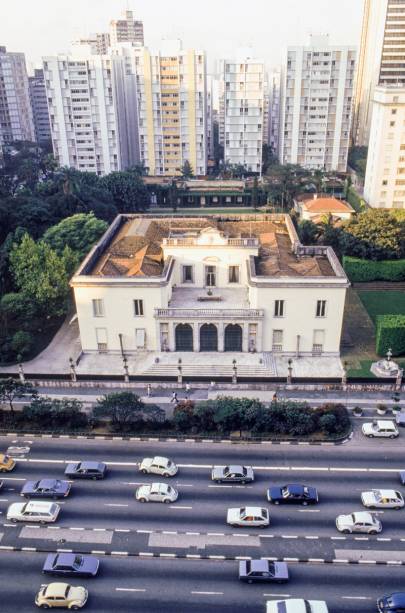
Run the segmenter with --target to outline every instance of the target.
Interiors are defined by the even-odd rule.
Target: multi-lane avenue
[[[0,494],[0,569],[1,593],[7,600],[5,611],[34,611],[33,597],[44,578],[41,571],[46,552],[58,550],[92,552],[101,559],[101,573],[96,579],[78,581],[88,586],[90,593],[87,609],[97,611],[264,611],[264,602],[279,595],[326,599],[331,613],[376,611],[375,600],[380,595],[405,588],[405,509],[379,511],[384,530],[378,535],[344,535],[335,530],[336,515],[363,510],[360,498],[361,492],[373,488],[405,490],[399,483],[398,470],[405,470],[403,432],[397,440],[365,440],[356,428],[353,440],[341,445],[297,445],[208,443],[15,436],[0,437],[0,452],[12,447],[26,447],[13,472],[1,476],[4,484]],[[56,524],[45,526],[9,523],[6,518],[7,507],[13,502],[21,501],[20,492],[26,480],[57,477],[62,478],[66,464],[75,460],[99,460],[108,463],[108,473],[103,481],[74,481],[69,497],[61,502],[62,509]],[[178,464],[179,473],[168,481],[179,491],[179,499],[173,504],[140,504],[133,496],[139,484],[166,480],[139,473],[138,466],[143,457],[166,455]],[[287,559],[291,568],[291,581],[283,585],[241,585],[237,578],[238,559],[242,557]],[[273,506],[266,501],[265,492],[271,484],[304,483],[318,488],[320,502],[315,507]],[[226,509],[240,506],[264,506],[270,509],[270,526],[264,530],[232,528],[226,524]],[[211,480],[212,465],[250,464],[255,470],[255,482],[244,485],[215,484]]]

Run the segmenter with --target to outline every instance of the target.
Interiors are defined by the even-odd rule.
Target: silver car
[[[384,490],[376,489],[374,490],[362,492],[361,497],[362,502],[365,507],[372,509],[376,508],[397,509],[404,507],[404,500],[402,495],[400,492],[393,490]]]
[[[348,515],[339,515],[336,519],[336,526],[339,531],[345,533],[351,533],[355,532],[359,533],[376,534],[382,531],[382,525],[380,520],[373,514],[369,512],[356,512]]]
[[[154,458],[144,458],[140,465],[139,470],[144,474],[155,474],[160,475],[164,477],[169,477],[174,476],[178,473],[178,468],[174,462],[167,458],[159,456],[155,456]]]
[[[137,488],[135,496],[137,501],[144,502],[159,502],[168,503],[175,502],[178,497],[178,491],[171,486],[165,483],[154,483],[143,485]]]
[[[230,465],[226,466],[215,466],[212,468],[211,479],[217,483],[227,482],[234,483],[239,483],[243,484],[254,481],[254,473],[252,467],[248,466],[234,465]]]

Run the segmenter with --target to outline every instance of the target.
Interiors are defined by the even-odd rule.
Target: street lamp
[[[19,377],[22,384],[25,384],[26,380],[25,379],[24,370],[23,372],[22,358],[21,354],[18,354],[17,358],[18,362],[18,365]]]
[[[75,365],[73,360],[72,357],[69,357],[70,373],[71,379],[74,383],[77,379]]]
[[[126,356],[124,354],[123,359],[124,377],[125,382],[127,383],[129,382],[129,378],[128,363]]]
[[[288,368],[287,381],[287,385],[291,385],[292,381],[292,360],[290,357],[288,360]]]
[[[233,366],[233,372],[232,379],[232,383],[235,384],[237,383],[237,362],[235,358],[232,362]]]
[[[177,379],[179,384],[181,385],[182,383],[182,360],[180,357],[178,360],[178,367],[177,365],[178,371],[178,375]]]

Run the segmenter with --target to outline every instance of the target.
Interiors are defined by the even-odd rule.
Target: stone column
[[[218,351],[220,352],[224,352],[224,348],[225,328],[225,322],[220,321],[217,326],[218,330]]]
[[[176,346],[175,345],[175,324],[174,322],[170,322],[169,325],[169,350],[171,351],[175,351]]]
[[[247,352],[249,351],[248,340],[249,342],[248,335],[248,324],[246,323],[241,323],[242,329],[242,350],[243,352]]]
[[[257,328],[256,343],[256,348],[257,352],[262,352],[263,350],[263,321],[259,320],[256,324]]]
[[[193,351],[195,352],[199,352],[200,350],[200,345],[199,326],[199,322],[195,322],[192,324],[193,328]]]

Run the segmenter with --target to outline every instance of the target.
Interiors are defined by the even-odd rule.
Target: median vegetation
[[[350,421],[346,408],[340,404],[328,404],[314,408],[304,402],[277,400],[265,404],[256,399],[226,397],[205,401],[181,400],[174,409],[173,416],[167,420],[165,411],[157,405],[145,403],[133,392],[119,392],[108,394],[101,398],[93,408],[85,411],[82,402],[74,399],[56,399],[40,396],[29,383],[25,389],[17,380],[9,379],[5,382],[0,382],[0,402],[3,406],[0,416],[0,429],[10,428],[26,431],[48,431],[62,433],[71,432],[137,434],[159,433],[163,435],[228,436],[235,438],[291,438],[325,440],[342,438],[350,432]],[[17,398],[24,398],[28,401],[21,411],[15,410],[14,405]]]

